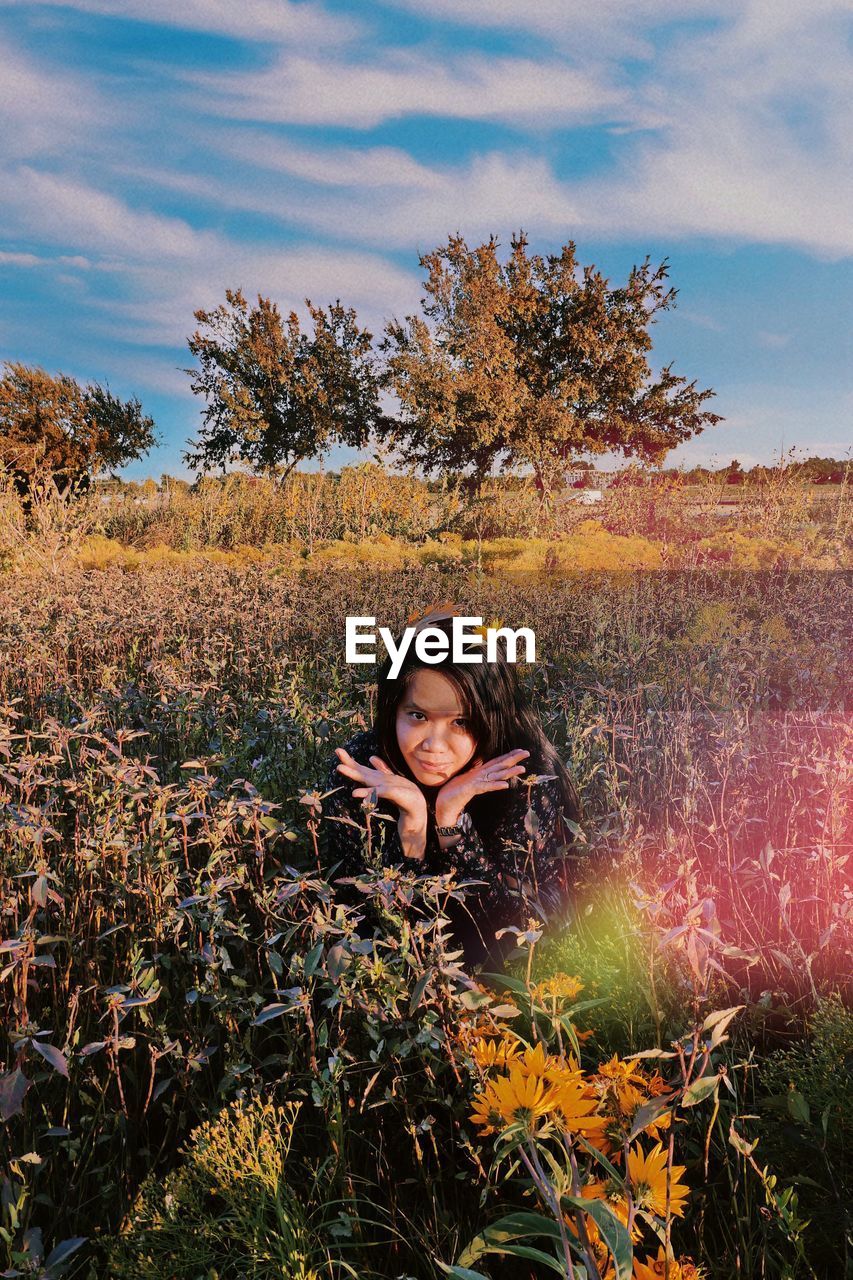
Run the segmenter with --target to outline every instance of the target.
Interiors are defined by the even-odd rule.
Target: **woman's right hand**
[[[353,797],[365,798],[375,791],[377,798],[387,799],[399,807],[401,818],[401,825],[407,832],[426,831],[427,823],[427,807],[425,795],[414,782],[394,773],[378,756],[370,756],[372,767],[360,764],[342,747],[335,750],[340,762],[337,767],[338,772],[361,784],[352,790]]]
[[[462,772],[452,777],[440,790],[436,799],[436,821],[443,826],[455,825],[466,806],[475,796],[509,788],[511,781],[526,772],[526,765],[522,761],[531,754],[527,749],[519,748],[484,762],[479,756]]]

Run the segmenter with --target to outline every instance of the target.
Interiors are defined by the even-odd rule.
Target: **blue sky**
[[[187,474],[181,456],[201,411],[184,372],[194,311],[222,302],[226,286],[270,295],[285,309],[342,298],[376,334],[387,319],[417,310],[422,275],[416,258],[459,230],[471,243],[524,228],[535,251],[550,252],[574,238],[582,262],[594,262],[616,281],[646,255],[669,258],[679,304],[655,328],[655,358],[718,392],[712,407],[727,418],[670,454],[668,464],[772,461],[783,448],[846,457],[853,442],[853,11],[842,0],[492,0],[324,0],[49,0],[0,0],[0,360],[22,360],[140,397],[165,442],[124,475]],[[355,455],[335,450],[327,464],[335,467]]]

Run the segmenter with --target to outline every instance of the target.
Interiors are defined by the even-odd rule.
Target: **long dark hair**
[[[416,654],[414,642],[410,645],[396,678],[390,679],[390,655],[379,669],[375,728],[381,753],[391,768],[421,786],[408,767],[399,748],[396,731],[397,709],[416,671],[422,669],[438,671],[452,682],[457,690],[477,745],[476,752],[486,761],[517,748],[527,749],[531,754],[524,762],[528,774],[555,775],[565,818],[577,824],[581,817],[581,804],[576,788],[561,758],[548,738],[501,646],[497,645],[497,662],[456,664],[452,661],[452,618],[442,617],[428,624],[445,632],[451,640],[448,651],[439,662],[424,663]],[[501,822],[513,792],[511,787],[505,791],[488,793],[474,798],[469,807],[472,821],[481,835],[489,835]],[[572,836],[564,827],[563,838],[568,843]]]

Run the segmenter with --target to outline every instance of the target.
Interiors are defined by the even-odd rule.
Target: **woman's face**
[[[435,671],[417,668],[397,708],[396,721],[397,740],[402,755],[416,780],[426,786],[439,787],[464,768],[475,755],[476,743],[456,686],[446,677]]]

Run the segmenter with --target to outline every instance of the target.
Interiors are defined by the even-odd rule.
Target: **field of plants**
[[[182,495],[183,513],[128,506],[101,516],[46,499],[24,515],[8,493],[0,527],[8,571],[0,575],[0,997],[2,1001],[0,1259],[6,1276],[180,1280],[504,1278],[821,1280],[853,1275],[850,1211],[851,1073],[851,616],[845,495],[827,513],[766,507],[761,528],[696,527],[675,495],[616,500],[589,527],[589,510],[548,515],[566,528],[509,528],[486,502],[437,518],[426,501],[419,534],[352,514],[345,528],[258,535],[268,502],[238,516],[218,489]],[[371,613],[393,629],[415,610],[451,598],[467,612],[535,628],[540,662],[520,672],[582,795],[585,817],[567,857],[578,890],[563,922],[529,921],[503,974],[464,971],[442,908],[465,885],[376,870],[343,885],[328,862],[323,786],[333,748],[371,722],[374,669],[343,662],[344,616]],[[697,552],[681,569],[674,549],[731,536],[811,548],[808,554],[722,571]],[[626,543],[664,548],[657,563],[625,557]],[[412,522],[420,509],[415,491],[394,510]]]

